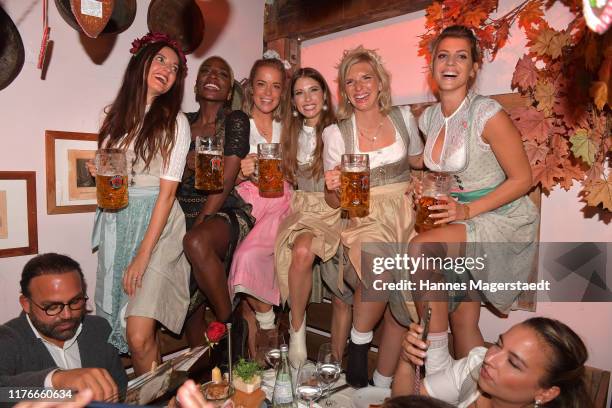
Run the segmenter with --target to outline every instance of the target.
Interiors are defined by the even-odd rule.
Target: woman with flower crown
[[[160,362],[160,352],[157,340],[157,330],[159,323],[178,335],[181,331],[189,302],[189,264],[183,253],[181,242],[185,232],[185,218],[174,196],[183,172],[190,141],[189,123],[180,111],[186,67],[186,59],[178,43],[161,33],[151,33],[133,42],[132,56],[125,71],[122,84],[115,100],[106,110],[106,116],[99,132],[98,143],[100,148],[120,148],[127,152],[129,176],[129,206],[117,211],[97,211],[92,242],[99,250],[95,300],[97,313],[110,321],[112,330],[108,341],[124,353],[130,351],[136,376],[149,371],[153,362]]]
[[[398,253],[397,243],[406,243],[414,234],[414,212],[411,197],[405,193],[409,186],[411,168],[421,168],[423,146],[414,117],[408,107],[392,107],[389,75],[376,52],[360,46],[345,52],[338,68],[338,81],[339,93],[338,124],[327,127],[323,132],[324,149],[323,154],[327,203],[334,208],[339,207],[340,169],[341,157],[344,153],[369,155],[370,175],[370,188],[369,214],[362,217],[350,216],[340,232],[344,254],[341,258],[340,275],[323,273],[323,277],[327,285],[340,297],[353,293],[353,321],[348,348],[347,382],[355,387],[364,387],[368,383],[367,356],[374,328],[383,316],[383,334],[379,348],[378,364],[372,380],[376,386],[389,388],[401,347],[400,339],[404,329],[416,315],[414,308],[400,299],[382,297],[373,287],[374,280],[394,280],[388,271],[378,276],[361,265],[371,263],[371,255],[362,243],[375,243],[379,245],[371,251],[383,252],[388,257]]]

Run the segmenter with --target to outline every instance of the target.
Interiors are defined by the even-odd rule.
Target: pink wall
[[[59,14],[53,1],[49,1],[51,37],[55,44],[47,78],[43,81],[36,67],[37,55],[41,38],[42,2],[27,0],[3,0],[3,7],[17,25],[24,43],[26,60],[22,71],[13,83],[0,92],[0,109],[2,117],[0,124],[0,170],[36,171],[39,249],[40,253],[53,251],[71,255],[79,262],[84,270],[92,296],[95,283],[96,256],[92,254],[89,245],[94,213],[59,215],[46,215],[46,209],[44,133],[46,129],[88,132],[97,132],[102,108],[114,98],[130,55],[128,51],[132,40],[147,32],[146,20],[148,1],[139,1],[136,19],[130,28],[118,36],[114,47],[103,65],[95,65],[86,54],[75,31],[66,24]],[[189,74],[186,83],[184,109],[190,111],[197,108],[192,96],[196,70],[204,57],[217,54],[225,57],[235,69],[237,78],[246,77],[253,61],[262,54],[263,18],[264,0],[199,0],[205,14],[206,30],[204,43],[196,53],[188,56]],[[19,313],[18,294],[21,269],[30,257],[0,258],[0,322],[5,322]]]
[[[361,44],[368,48],[377,49],[392,75],[393,100],[397,104],[402,104],[434,100],[427,86],[424,59],[417,55],[418,36],[424,32],[424,12],[413,13],[303,42],[301,57],[302,65],[315,67],[322,72],[332,88],[336,90],[336,67],[344,50]],[[579,242],[584,241],[611,241],[612,229],[596,219],[586,219],[580,211],[583,206],[577,199],[578,188],[567,192],[557,189],[542,200],[541,241]],[[612,336],[612,304],[586,303],[540,303],[536,314],[557,318],[567,323],[586,339],[591,357],[588,364],[612,371],[612,354],[609,350],[609,340]],[[512,92],[510,84],[516,62],[523,53],[526,41],[524,35],[517,27],[513,27],[509,41],[493,63],[486,63],[479,75],[476,85],[477,91],[485,95]],[[514,324],[534,314],[523,312],[514,312],[506,319],[500,319],[483,309],[481,325],[486,340],[495,340],[498,334]],[[546,13],[546,19],[555,28],[565,28],[571,14],[557,2],[554,7]],[[500,1],[500,13],[505,13],[520,2],[514,0]]]

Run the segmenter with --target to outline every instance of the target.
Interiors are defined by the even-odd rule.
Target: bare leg
[[[315,259],[315,255],[311,250],[311,245],[313,237],[312,233],[306,232],[297,236],[294,241],[294,245],[292,251],[292,258],[288,274],[289,296],[291,307],[290,311],[291,315],[291,324],[295,332],[301,327],[312,290],[312,266]]]
[[[404,359],[399,359],[395,373],[392,385],[392,391],[391,395],[392,397],[408,395],[414,394],[415,370],[414,366],[410,363],[403,360]]]
[[[331,343],[336,356],[340,359],[342,359],[349,335],[352,321],[352,309],[351,305],[344,303],[341,299],[336,296],[332,295],[332,312],[331,335]]]
[[[251,296],[246,295],[245,298],[251,308],[256,312],[260,313],[264,313],[269,311],[273,309],[273,305],[265,303]]]
[[[157,321],[150,318],[138,316],[129,316],[127,319],[127,325],[126,329],[127,339],[132,358],[132,362],[135,374],[139,376],[150,370],[154,362],[161,362],[160,350],[157,340]]]
[[[185,332],[188,343],[190,347],[195,347],[204,344],[204,334],[206,329],[205,312],[205,305],[201,304],[196,310],[188,319],[185,324]]]
[[[256,355],[256,345],[257,323],[254,312],[247,301],[243,299],[240,303],[240,306],[242,310],[242,315],[246,322],[247,322],[248,330],[247,342],[249,354],[251,359],[254,359]]]
[[[403,336],[406,331],[406,328],[400,325],[395,319],[388,308],[387,308],[384,315],[383,326],[383,334],[378,349],[377,372],[387,377],[392,377],[395,371],[401,348],[401,344]]]
[[[467,356],[470,350],[475,347],[484,345],[484,340],[478,325],[480,314],[481,302],[461,302],[455,311],[450,314],[450,322],[453,335],[454,358],[459,359]]]
[[[214,217],[195,226],[185,235],[183,242],[185,253],[191,264],[193,273],[199,288],[207,297],[219,321],[227,321],[231,315],[232,307],[227,286],[227,279],[223,263],[224,258],[228,248],[230,231],[229,226],[225,219],[221,217]]]

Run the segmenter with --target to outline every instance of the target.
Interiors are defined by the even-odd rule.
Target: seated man
[[[110,332],[110,325],[101,317],[86,315],[86,284],[79,264],[69,257],[53,253],[35,256],[25,265],[22,273],[20,302],[24,313],[0,327],[0,387],[9,387],[23,386],[81,390],[91,388],[95,400],[117,400],[118,394],[126,392],[127,378],[116,349],[106,342]]]

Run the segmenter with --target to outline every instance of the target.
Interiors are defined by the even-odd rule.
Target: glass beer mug
[[[196,137],[195,178],[195,188],[200,190],[211,191],[223,191],[223,171],[224,167],[223,152],[221,140],[215,138],[205,137]]]
[[[258,146],[258,154],[257,158],[258,162],[259,196],[267,198],[273,198],[280,197],[284,194],[283,177],[281,166],[281,148],[280,143],[260,143]]]
[[[444,224],[434,225],[434,222],[438,220],[428,216],[432,213],[427,207],[434,205],[446,204],[446,201],[438,198],[443,195],[448,196],[450,191],[451,177],[445,173],[434,172],[424,173],[422,181],[422,194],[417,204],[416,225],[417,232],[423,232],[435,228],[440,227]]]
[[[361,217],[366,216],[369,212],[370,182],[369,155],[365,154],[343,154],[341,160],[341,189],[340,193],[341,209],[348,211],[349,217]]]
[[[110,210],[118,210],[128,205],[128,188],[127,165],[125,150],[114,148],[97,149],[95,158],[96,174],[96,182],[97,202],[99,207]]]

